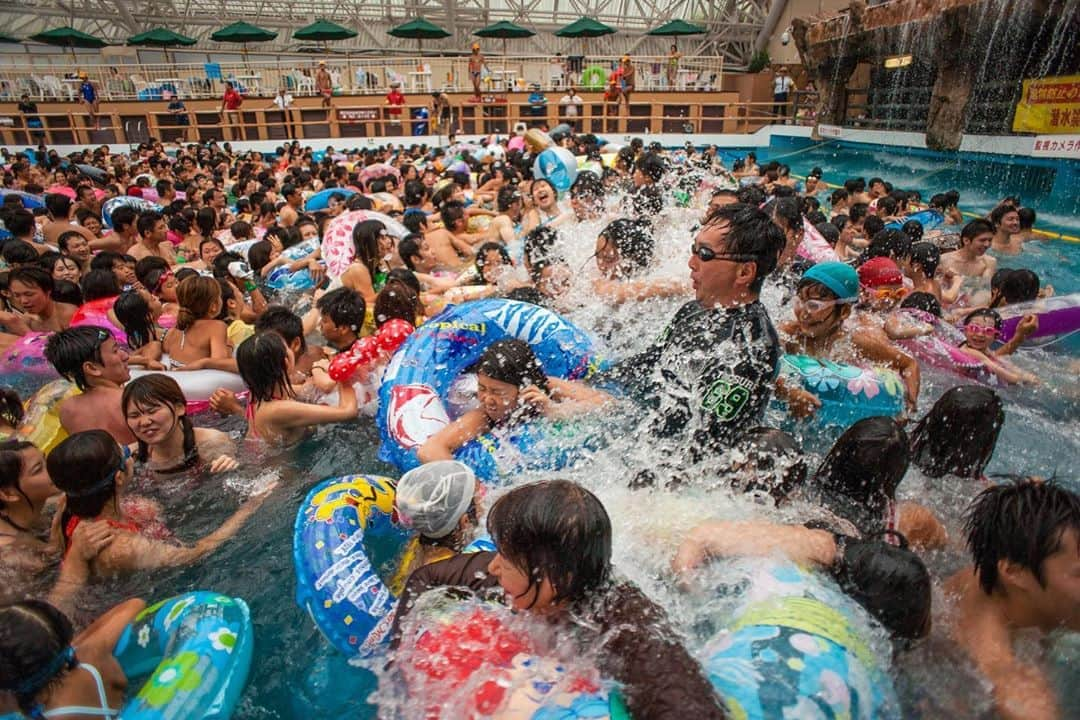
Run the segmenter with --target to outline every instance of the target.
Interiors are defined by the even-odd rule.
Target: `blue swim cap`
[[[812,281],[822,284],[837,296],[840,300],[853,301],[857,299],[860,286],[857,271],[849,265],[841,262],[834,261],[815,264],[805,271],[800,282],[807,281]]]

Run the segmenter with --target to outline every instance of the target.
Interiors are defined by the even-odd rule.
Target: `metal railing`
[[[315,79],[319,59],[325,60],[336,95],[384,94],[392,82],[400,82],[406,92],[472,91],[467,57],[348,57],[332,56],[298,62],[295,58],[225,63],[144,64],[47,66],[0,66],[0,101],[17,100],[24,94],[37,101],[77,101],[79,94],[79,72],[85,72],[103,101],[158,100],[176,95],[189,99],[221,97],[225,81],[231,81],[247,96],[269,96],[284,88],[295,96],[316,96]],[[602,90],[618,61],[614,56],[567,57],[523,56],[487,56],[481,84],[482,92],[527,91],[534,82],[546,89],[562,89],[572,82],[582,89]],[[711,56],[682,57],[676,70],[669,72],[667,56],[635,56],[636,89],[642,91],[719,89],[723,73],[723,58]]]
[[[772,102],[718,102],[716,96],[688,94],[675,101],[605,103],[601,95],[588,93],[576,119],[566,116],[565,107],[552,102],[540,107],[514,99],[503,102],[454,104],[450,123],[436,126],[433,118],[414,117],[414,111],[431,109],[427,104],[406,103],[397,117],[384,105],[336,104],[331,107],[291,107],[284,111],[271,107],[243,106],[236,114],[222,115],[217,106],[201,100],[201,106],[186,109],[187,126],[178,124],[178,117],[156,104],[139,113],[108,111],[100,113],[102,130],[94,130],[84,110],[38,113],[42,128],[28,127],[24,117],[15,117],[13,126],[0,126],[0,137],[6,145],[24,145],[43,141],[49,145],[93,145],[105,143],[141,143],[153,138],[168,142],[223,140],[269,141],[358,139],[374,145],[382,137],[446,135],[451,126],[461,137],[509,133],[517,121],[532,125],[572,122],[578,132],[614,134],[645,134],[750,133],[765,125],[793,120],[794,101],[779,108]]]

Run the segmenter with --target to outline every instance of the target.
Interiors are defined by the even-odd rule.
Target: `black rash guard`
[[[592,598],[568,618],[584,651],[595,650],[601,674],[621,684],[621,692],[632,717],[653,720],[719,720],[727,717],[722,703],[699,664],[690,656],[668,624],[665,612],[630,582],[614,582],[607,587],[597,590]],[[504,597],[497,580],[486,571],[495,553],[479,552],[461,555],[421,567],[409,577],[398,604],[391,632],[391,649],[397,648],[401,641],[402,623],[419,596],[429,590],[449,587],[460,588],[464,595],[477,595],[491,599]]]
[[[777,335],[764,306],[758,300],[739,307],[706,309],[695,300],[680,308],[671,322],[656,341],[647,350],[618,364],[607,376],[622,386],[639,401],[657,411],[657,417],[649,424],[648,431],[653,438],[674,438],[690,445],[699,459],[710,451],[721,451],[729,446],[745,431],[760,422],[769,400],[778,372],[781,349]]]

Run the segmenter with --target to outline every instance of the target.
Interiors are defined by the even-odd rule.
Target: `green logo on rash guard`
[[[752,384],[744,378],[727,374],[725,377],[714,382],[705,394],[702,401],[702,407],[713,413],[722,421],[730,421],[736,417],[751,397]]]

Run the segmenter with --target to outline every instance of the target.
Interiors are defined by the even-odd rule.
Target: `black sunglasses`
[[[696,243],[692,243],[691,248],[691,253],[697,256],[701,261],[706,262],[721,259],[736,262],[748,262],[757,260],[756,256],[744,254],[737,254],[717,253],[710,248]]]

